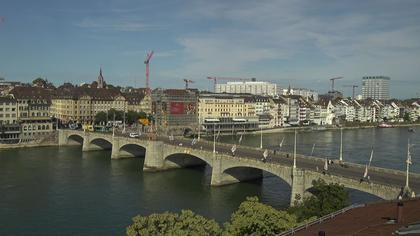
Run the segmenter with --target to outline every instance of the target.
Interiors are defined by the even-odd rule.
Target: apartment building
[[[143,112],[147,114],[151,114],[152,110],[152,100],[151,96],[143,93],[137,93],[132,92],[128,93],[124,93],[123,96],[126,98],[127,102],[127,111]]]
[[[198,91],[191,89],[156,89],[152,91],[152,113],[155,119],[156,128],[159,134],[188,135],[197,132],[198,128],[197,104],[198,102]]]
[[[17,101],[10,97],[0,97],[0,143],[18,143],[20,136],[20,126],[18,122],[17,111]]]
[[[85,124],[94,122],[96,114],[100,112],[106,112],[112,109],[128,112],[128,103],[125,97],[116,89],[100,88],[78,87],[72,88],[62,88],[57,90],[56,95],[54,95],[51,101],[51,112],[52,116],[58,119],[63,123],[75,122]]]
[[[10,91],[10,95],[16,100],[17,104],[17,117],[19,122],[21,126],[21,140],[26,141],[38,139],[39,137],[50,134],[53,130],[53,125],[52,120],[50,115],[51,95],[53,92],[52,90],[39,87],[15,87]]]
[[[220,83],[216,84],[215,91],[217,93],[222,93],[243,94],[247,93],[250,94],[257,95],[274,96],[278,95],[278,88],[277,84],[268,82],[260,81],[236,81],[234,82],[227,82],[226,84],[222,84]]]
[[[212,130],[215,128],[222,131],[228,131],[253,130],[258,129],[259,118],[256,112],[256,102],[255,97],[250,94],[231,94],[203,93],[199,95],[198,110],[198,116],[199,122],[202,128],[207,131]]]

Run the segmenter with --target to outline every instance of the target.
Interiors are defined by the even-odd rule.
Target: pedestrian
[[[318,173],[319,169],[318,166],[316,166],[316,170]]]

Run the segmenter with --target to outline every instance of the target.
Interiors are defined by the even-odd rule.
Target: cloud
[[[148,24],[135,19],[124,18],[118,19],[106,18],[108,19],[100,18],[86,18],[79,22],[74,25],[79,27],[88,29],[104,31],[113,31],[134,32],[151,30],[155,30],[160,28],[159,26]]]

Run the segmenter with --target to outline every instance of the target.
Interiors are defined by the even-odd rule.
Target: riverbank
[[[364,126],[351,126],[335,127],[313,126],[291,127],[283,127],[268,129],[259,130],[248,132],[243,133],[246,134],[252,134],[269,133],[275,133],[292,132],[296,129],[300,131],[312,132],[321,131],[333,130],[337,130],[342,128],[343,130],[362,129],[366,129],[377,128],[377,125],[366,125]],[[391,128],[411,127],[415,127],[420,126],[420,123],[411,123],[409,124],[406,123],[402,124],[390,124],[394,126]]]
[[[0,150],[5,149],[9,149],[26,148],[39,147],[43,147],[58,146],[58,133],[56,132],[54,132],[50,135],[46,136],[39,139],[28,142],[13,144],[0,144]]]

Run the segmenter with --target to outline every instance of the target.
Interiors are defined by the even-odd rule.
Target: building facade
[[[49,134],[54,131],[53,124],[50,113],[51,99],[52,90],[39,87],[16,87],[9,92],[16,99],[17,105],[17,115],[21,128],[21,135],[20,137],[22,141],[27,141],[39,139],[41,137]]]
[[[247,93],[255,95],[259,95],[274,96],[278,95],[278,88],[277,84],[268,82],[258,81],[246,81],[242,82],[228,82],[225,84],[216,84],[216,93],[231,93],[240,94]]]
[[[124,96],[116,89],[86,88],[88,87],[74,87],[76,88],[58,89],[56,94],[51,101],[51,115],[61,121],[61,123],[72,123],[89,124],[94,123],[96,115],[100,112],[107,112],[112,109],[126,112],[128,109],[128,105]]]
[[[383,100],[388,100],[390,97],[390,93],[389,88],[390,78],[385,76],[364,76],[362,80],[362,95],[363,99],[372,98],[372,99]]]
[[[10,97],[0,97],[0,143],[15,143],[19,142],[20,136],[20,126],[18,122],[17,111],[17,101]]]
[[[253,130],[258,129],[259,118],[256,112],[256,101],[253,95],[247,94],[230,94],[222,93],[224,94],[212,93],[203,93],[199,95],[198,112],[198,117],[201,128],[206,131],[211,131],[214,129],[221,130],[221,132],[231,132],[247,130]]]
[[[196,133],[198,129],[197,102],[198,104],[198,91],[190,89],[156,89],[152,91],[152,113],[154,117],[156,129],[159,134],[188,135],[192,133]]]

